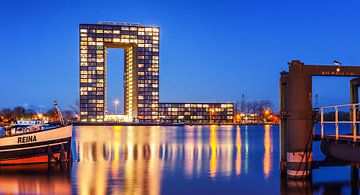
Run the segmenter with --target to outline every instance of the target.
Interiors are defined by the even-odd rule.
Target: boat
[[[69,161],[71,158],[71,149],[72,127],[73,126],[65,123],[60,110],[57,105],[57,101],[54,101],[54,105],[60,120],[60,124],[56,125],[44,125],[40,123],[28,123],[31,125],[17,124],[9,126],[4,128],[4,135],[0,137],[0,166],[5,165],[23,164],[42,163],[48,163],[65,161]]]

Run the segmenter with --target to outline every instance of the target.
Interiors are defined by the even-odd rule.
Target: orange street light
[[[236,114],[236,118],[239,122],[241,118],[241,115],[240,114]]]
[[[264,112],[265,116],[266,115],[270,114],[270,112],[267,108]]]
[[[42,119],[43,115],[44,114],[41,113],[37,114],[38,119]]]

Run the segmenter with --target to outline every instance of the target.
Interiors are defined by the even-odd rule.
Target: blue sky
[[[83,23],[95,23],[99,21],[138,22],[147,25],[160,25],[160,102],[190,101],[199,102],[208,102],[233,101],[240,98],[243,93],[247,99],[257,99],[266,98],[274,101],[276,108],[278,104],[278,81],[280,72],[287,69],[287,62],[297,59],[309,64],[330,64],[335,59],[346,65],[360,65],[360,29],[359,25],[360,13],[360,2],[356,1],[307,0],[297,1],[276,0],[272,1],[247,0],[227,1],[191,1],[187,0],[177,1],[68,1],[61,0],[45,1],[4,1],[0,7],[1,29],[0,65],[2,89],[0,93],[0,108],[18,105],[50,106],[55,98],[64,108],[78,99],[78,78],[79,65],[78,58],[78,24]],[[349,79],[323,78],[314,78],[313,94],[318,94],[320,105],[326,105],[349,102]],[[121,59],[115,55],[114,59]]]

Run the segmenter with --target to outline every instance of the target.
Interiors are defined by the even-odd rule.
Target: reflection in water
[[[270,126],[266,126],[262,135],[263,127],[249,127],[219,126],[214,125],[210,126],[162,127],[122,127],[118,126],[112,127],[93,127],[87,126],[75,127],[74,131],[73,146],[74,163],[70,169],[72,175],[61,173],[49,174],[47,178],[40,173],[40,176],[25,177],[18,175],[5,173],[7,183],[1,173],[4,171],[0,169],[0,193],[21,193],[23,189],[28,193],[50,194],[57,190],[63,194],[68,194],[72,192],[78,194],[160,194],[169,189],[169,180],[176,178],[173,182],[176,186],[174,191],[198,188],[205,192],[211,192],[211,187],[214,183],[218,186],[222,183],[233,184],[235,192],[242,183],[237,179],[248,178],[255,178],[256,182],[272,176],[274,155],[273,151],[273,133]],[[194,185],[190,180],[201,181],[202,185]],[[274,186],[269,182],[261,185]],[[13,187],[4,188],[5,184]],[[246,184],[245,188],[252,186]],[[49,170],[44,172],[48,174]]]
[[[217,134],[216,136],[217,130],[216,132],[217,126],[215,125],[211,125],[210,128],[210,148],[211,152],[210,165],[210,177],[214,177],[216,176],[217,164]]]
[[[19,166],[21,165],[11,166],[2,166],[0,169],[0,194],[71,194],[70,171],[69,164],[57,165],[39,164],[29,166],[27,165]]]
[[[86,127],[86,129],[79,128],[77,138],[75,144],[77,146],[79,153],[76,166],[77,172],[77,179],[79,184],[78,189],[78,194],[107,194],[109,189],[108,186],[113,186],[110,193],[152,194],[160,194],[160,187],[164,154],[163,147],[158,140],[162,138],[157,127],[149,127],[145,129],[136,129],[133,127],[127,127],[127,130],[123,132],[122,128],[114,126],[113,130],[107,129],[98,133],[90,132],[88,131],[96,131],[96,129],[89,129],[93,127]]]
[[[195,163],[193,159],[195,154],[196,153],[198,148],[195,148],[195,142],[194,144],[195,136],[195,132],[197,132],[193,130],[193,131],[188,132],[188,137],[189,138],[185,139],[184,150],[184,154],[185,152],[184,158],[187,163],[186,163],[184,168],[185,170],[185,175],[190,178],[192,177],[194,169],[194,163]]]
[[[280,189],[281,195],[309,195],[313,194],[312,185],[312,181],[308,179],[299,179],[297,180],[289,179],[285,177],[280,177]]]
[[[285,177],[280,177],[280,189],[281,195],[304,195],[321,194],[326,195],[330,194],[333,195],[348,194],[352,194],[356,195],[359,194],[359,178],[353,178],[349,181],[338,181],[330,182],[332,181],[318,182],[313,182],[311,178],[293,180],[295,179],[289,179]]]
[[[242,164],[241,159],[242,161],[241,156],[241,131],[240,126],[237,126],[236,129],[236,160],[235,165],[236,163],[236,167],[235,171],[236,175],[240,175],[241,173],[241,162]]]
[[[248,126],[245,126],[245,137],[244,142],[245,152],[244,169],[246,175],[248,173],[249,161],[249,145],[248,130]]]
[[[78,194],[101,194],[108,193],[108,186],[114,185],[112,192],[123,193],[156,194],[160,193],[164,167],[166,164],[168,170],[176,171],[179,167],[183,167],[184,174],[188,179],[196,176],[201,178],[205,172],[211,178],[222,176],[240,175],[242,167],[242,159],[241,154],[242,148],[241,131],[239,126],[236,130],[235,146],[233,142],[233,126],[222,126],[220,130],[217,125],[213,125],[208,128],[198,126],[188,127],[182,132],[176,130],[176,128],[166,131],[160,127],[118,127],[99,129],[99,127],[79,127],[76,131],[75,147],[77,156],[75,165],[76,169],[78,184]],[[178,140],[178,136],[183,136],[183,140]],[[208,135],[206,129],[210,130]]]
[[[265,151],[263,161],[263,166],[265,178],[267,178],[269,177],[272,165],[272,148],[273,146],[271,136],[271,132],[270,125],[265,125],[264,128],[265,131],[264,136],[264,147]]]

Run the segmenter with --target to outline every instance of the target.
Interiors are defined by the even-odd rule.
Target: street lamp
[[[44,114],[41,113],[37,114],[38,119],[40,119],[40,121],[43,117],[43,115]]]
[[[118,99],[117,101],[116,99],[114,103],[115,103],[115,115],[117,115],[117,107],[119,103]]]

